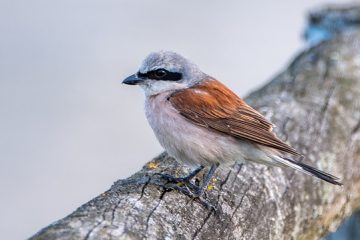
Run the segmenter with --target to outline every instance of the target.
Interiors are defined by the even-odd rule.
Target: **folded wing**
[[[181,90],[174,93],[168,98],[174,108],[178,110],[180,114],[193,123],[197,125],[211,129],[238,138],[244,139],[288,153],[295,155],[300,155],[297,151],[287,144],[276,137],[272,130],[273,124],[266,119],[258,112],[248,105],[234,93],[223,84],[216,80],[210,79],[187,89]]]

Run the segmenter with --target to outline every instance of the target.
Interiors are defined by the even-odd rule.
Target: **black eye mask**
[[[144,73],[138,72],[137,75],[139,78],[144,78],[156,80],[171,81],[177,81],[181,79],[182,79],[182,74],[177,72],[171,72],[165,69],[157,69],[155,70],[150,71],[146,73]]]

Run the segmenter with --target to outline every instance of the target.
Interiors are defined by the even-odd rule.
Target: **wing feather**
[[[255,110],[248,105],[234,93],[224,85],[215,79],[210,79],[187,89],[174,92],[168,99],[176,110],[178,110],[180,114],[193,123],[198,125],[204,127],[238,138],[246,139],[281,151],[295,155],[300,155],[296,150],[281,140],[272,132],[273,124]]]

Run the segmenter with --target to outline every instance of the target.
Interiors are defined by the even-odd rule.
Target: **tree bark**
[[[220,239],[318,239],[329,231],[335,230],[342,220],[360,206],[360,104],[360,31],[353,31],[338,36],[303,52],[290,64],[288,68],[265,86],[251,94],[246,101],[277,125],[276,132],[280,138],[285,140],[307,157],[303,161],[320,169],[331,173],[343,179],[344,187],[335,186],[293,170],[270,167],[248,163],[235,165],[230,169],[220,169],[212,183],[214,187],[207,190],[206,199],[218,208],[216,210],[207,208],[200,202],[177,191],[161,187],[166,183],[154,173],[164,172],[180,176],[188,172],[165,153],[155,158],[130,178],[118,181],[107,191],[82,206],[66,217],[41,230],[29,239]]]

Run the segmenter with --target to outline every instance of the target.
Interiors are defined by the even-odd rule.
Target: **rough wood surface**
[[[169,191],[160,186],[164,183],[153,173],[164,172],[180,175],[186,171],[164,153],[154,159],[141,170],[128,179],[118,181],[107,191],[79,208],[68,216],[43,229],[30,239],[220,239],[318,239],[330,230],[334,230],[344,218],[360,206],[360,32],[353,31],[307,50],[298,56],[286,70],[264,87],[250,95],[246,100],[277,125],[276,133],[308,157],[304,161],[342,178],[345,186],[340,187],[325,183],[290,169],[282,169],[250,164],[234,165],[232,169],[223,169],[218,172],[214,181],[214,188],[207,191],[207,199],[218,207],[217,211],[206,209],[202,204],[174,190]]]

